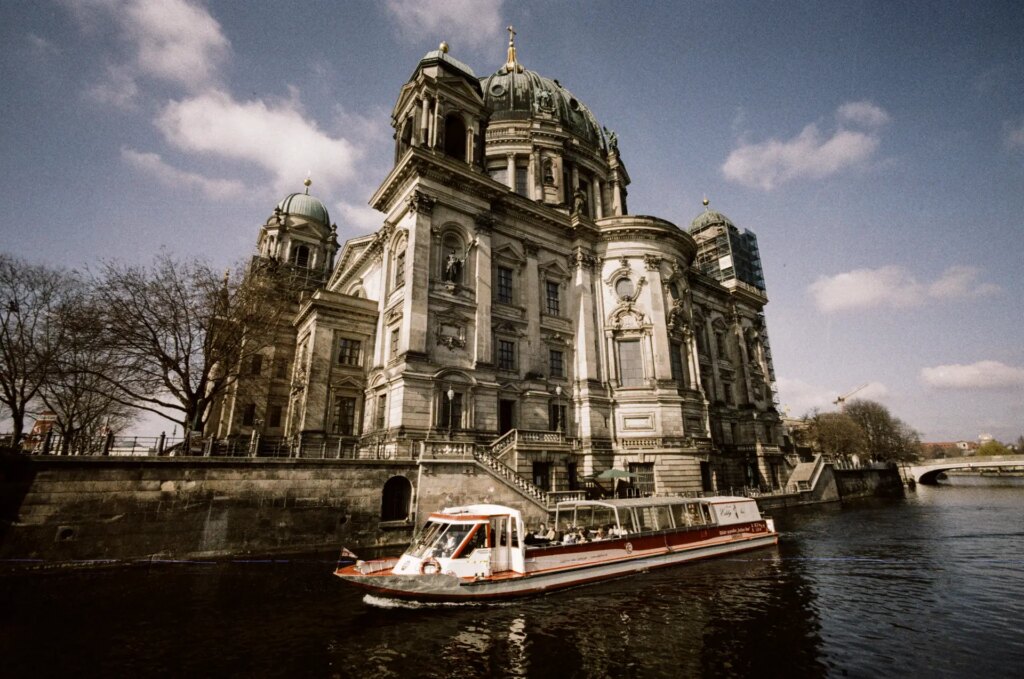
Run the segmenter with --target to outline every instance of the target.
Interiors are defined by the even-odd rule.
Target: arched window
[[[444,150],[445,154],[463,161],[466,161],[466,136],[467,138],[466,126],[461,114],[453,113],[446,116],[444,123]]]
[[[393,290],[405,285],[407,240],[404,236],[400,236],[394,243],[392,247],[392,282],[391,289]]]
[[[291,253],[291,263],[299,267],[307,268],[309,266],[310,256],[310,250],[308,246],[304,245],[293,246]]]
[[[403,476],[394,476],[386,482],[382,491],[381,516],[381,521],[408,521],[411,507],[412,489],[410,481]]]

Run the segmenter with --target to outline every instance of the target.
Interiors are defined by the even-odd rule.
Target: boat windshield
[[[437,558],[450,558],[476,524],[454,524],[429,521],[416,539],[405,553],[411,556],[423,559],[432,557]]]

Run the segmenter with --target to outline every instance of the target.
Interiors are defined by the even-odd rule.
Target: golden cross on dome
[[[509,42],[507,60],[505,67],[508,72],[522,72],[522,67],[518,64],[516,56],[516,50],[514,42],[516,32],[513,27],[510,25],[506,28],[509,33]]]

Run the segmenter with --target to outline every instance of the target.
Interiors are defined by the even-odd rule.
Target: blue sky
[[[516,26],[519,59],[526,67],[559,80],[617,134],[631,178],[629,210],[663,217],[685,228],[700,211],[703,195],[741,227],[757,232],[771,301],[766,312],[782,404],[797,416],[865,383],[858,395],[878,399],[931,440],[974,439],[983,432],[1011,441],[1024,431],[1024,5],[1018,2],[716,2],[685,3],[425,1],[253,3],[171,0],[7,0],[1,4],[0,192],[5,218],[0,229],[3,250],[70,267],[87,267],[104,258],[145,259],[159,247],[229,265],[252,253],[258,228],[281,198],[312,174],[314,193],[326,202],[343,238],[364,234],[381,223],[366,201],[389,169],[392,151],[389,111],[420,57],[446,39],[453,55],[484,76],[503,65],[508,23]]]

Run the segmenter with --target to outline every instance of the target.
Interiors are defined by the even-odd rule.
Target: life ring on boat
[[[633,550],[633,545],[629,542],[624,543],[624,548],[627,554],[631,554]]]
[[[426,575],[437,574],[441,572],[441,566],[437,558],[429,557],[422,562],[420,568],[420,573]]]

